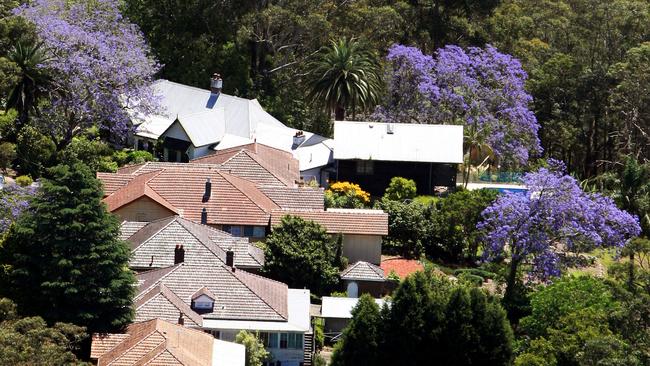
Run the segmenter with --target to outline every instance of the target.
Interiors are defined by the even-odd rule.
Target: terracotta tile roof
[[[104,192],[104,196],[112,193],[125,185],[135,177],[134,175],[126,174],[117,174],[111,173],[97,172],[96,174],[97,178],[101,180],[103,184]]]
[[[118,169],[118,174],[139,175],[157,170],[168,169],[218,169],[221,167],[219,165],[211,164],[192,164],[176,162],[145,162],[145,163],[123,167]]]
[[[135,323],[127,327],[125,334],[92,334],[91,359],[97,359],[97,366],[112,365],[172,365],[205,366],[213,365],[213,350],[214,338],[210,335],[201,331],[188,328],[158,319],[153,319],[148,321]]]
[[[382,258],[380,266],[383,270],[387,277],[392,271],[393,271],[402,279],[415,272],[420,271],[424,271],[424,267],[422,263],[418,260],[410,259],[405,259],[401,257],[394,257],[392,258]]]
[[[139,175],[126,185],[104,199],[111,212],[131,202],[140,197],[147,195],[164,206],[188,219],[200,222],[202,209],[207,208],[207,224],[245,225],[268,226],[271,211],[280,207],[258,189],[255,183],[211,168],[195,167],[191,169],[186,167],[181,169],[168,168]],[[212,193],[210,198],[207,202],[203,202],[203,197],[205,190],[205,182],[210,177],[212,184]]]
[[[175,213],[179,213],[179,209],[174,206],[149,186],[148,182],[154,178],[162,172],[162,170],[157,170],[134,177],[131,181],[106,197],[103,202],[107,204],[109,211],[113,211],[130,203],[144,196],[148,197],[171,211]]]
[[[384,212],[380,210],[356,210],[352,209],[346,210],[339,210],[329,209],[325,211],[276,210],[272,212],[271,223],[272,226],[279,224],[282,218],[287,215],[299,216],[304,219],[316,222],[324,227],[329,234],[336,234],[340,233],[345,234],[374,235],[388,235],[388,215]]]
[[[212,154],[192,160],[191,163],[201,163],[222,164],[224,169],[231,169],[232,173],[254,181],[261,184],[268,184],[254,179],[255,175],[249,176],[253,171],[255,164],[250,164],[249,159],[253,159],[258,166],[267,172],[265,173],[258,171],[256,174],[262,173],[265,177],[270,174],[286,186],[294,186],[296,181],[300,180],[299,162],[291,153],[262,144],[258,143],[252,143],[218,151]],[[248,159],[241,153],[244,152]]]
[[[373,264],[363,261],[358,261],[353,264],[348,266],[346,269],[342,271],[340,275],[341,279],[346,280],[376,281],[382,282],[385,280],[384,271],[379,267]]]
[[[151,301],[140,300],[148,295],[150,289],[160,284],[164,285],[187,304],[191,304],[191,299],[194,294],[203,287],[207,287],[216,297],[212,313],[201,314],[203,318],[220,319],[246,320],[286,321],[288,317],[288,306],[287,302],[288,288],[285,284],[258,276],[239,269],[234,271],[225,265],[213,266],[197,266],[180,264],[166,269],[146,272],[138,275],[140,286],[135,300],[140,309]],[[136,310],[136,317],[141,319],[142,313]],[[158,317],[155,313],[150,315]]]
[[[324,210],[324,192],[323,188],[302,187],[287,187],[265,186],[259,186],[259,189],[283,209],[294,210]]]

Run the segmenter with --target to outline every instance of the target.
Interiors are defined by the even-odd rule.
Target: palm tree
[[[11,90],[5,106],[6,110],[13,108],[18,111],[18,129],[27,122],[31,111],[38,114],[38,100],[45,92],[51,81],[46,69],[42,67],[49,59],[43,47],[42,43],[38,43],[30,45],[23,45],[18,43],[8,53],[7,58],[18,66],[20,70],[18,81]]]
[[[323,103],[328,114],[334,110],[336,120],[344,120],[347,110],[351,108],[354,120],[358,107],[363,111],[368,110],[377,103],[381,89],[380,66],[376,56],[364,48],[354,39],[342,39],[337,41],[331,41],[329,46],[321,49],[314,60],[309,65],[312,71],[311,90],[309,97],[314,103]]]

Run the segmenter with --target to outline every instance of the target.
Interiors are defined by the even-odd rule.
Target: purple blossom
[[[35,194],[35,189],[31,187],[22,187],[15,185],[5,186],[0,192],[0,234],[5,232],[16,219],[25,211],[29,208],[29,199]]]
[[[66,134],[95,124],[123,137],[130,127],[129,114],[146,113],[157,109],[158,101],[150,87],[154,74],[161,68],[152,56],[143,36],[137,26],[128,22],[120,13],[118,0],[96,0],[91,3],[61,0],[35,0],[16,9],[14,13],[22,16],[35,24],[39,36],[50,53],[48,60],[42,67],[50,69],[53,79],[52,107],[56,112],[64,115],[70,125]]]
[[[534,276],[543,279],[559,275],[558,254],[561,245],[566,251],[578,251],[604,247],[623,247],[630,238],[639,235],[640,229],[638,218],[618,208],[610,198],[582,191],[575,179],[564,173],[564,163],[552,160],[549,168],[542,168],[535,172],[525,174],[521,181],[529,188],[526,194],[516,193],[507,193],[501,196],[482,213],[483,219],[476,227],[484,233],[485,252],[483,257],[490,262],[507,258],[512,262],[519,263],[529,262],[532,266]]]
[[[438,50],[435,57],[423,54],[418,48],[399,45],[392,45],[387,56],[388,66],[388,96],[385,102],[375,110],[373,117],[380,120],[407,123],[463,124],[467,132],[473,135],[472,139],[488,145],[502,164],[525,164],[530,157],[542,152],[538,136],[539,125],[533,113],[528,107],[533,98],[525,91],[524,86],[527,76],[519,61],[511,56],[501,53],[489,44],[484,49],[473,47],[465,49],[451,45]]]

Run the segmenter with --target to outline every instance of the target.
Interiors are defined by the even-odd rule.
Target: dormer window
[[[214,304],[216,299],[216,296],[210,292],[210,291],[207,287],[203,287],[192,296],[191,303],[191,309],[200,314],[213,312],[214,308]]]

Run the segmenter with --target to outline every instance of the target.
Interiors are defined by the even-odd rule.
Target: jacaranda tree
[[[507,193],[497,198],[494,203],[482,212],[483,220],[476,227],[483,232],[485,259],[489,261],[510,261],[505,300],[512,299],[518,272],[522,264],[531,264],[531,275],[539,279],[546,279],[560,274],[558,252],[563,250],[573,252],[588,250],[599,247],[615,247],[622,248],[629,239],[641,233],[639,223],[636,217],[617,207],[612,199],[598,195],[584,192],[574,178],[565,174],[565,167],[562,162],[551,160],[548,168],[541,168],[535,172],[525,174],[522,180],[528,190],[525,194],[519,193]]]
[[[150,85],[159,66],[150,54],[150,50],[138,27],[123,17],[119,9],[120,2],[116,0],[75,1],[57,0],[36,0],[15,9],[15,13],[22,16],[34,24],[48,56],[41,66],[50,70],[52,78],[50,115],[44,118],[49,121],[58,121],[50,128],[56,131],[59,150],[86,127],[96,125],[110,132],[112,136],[125,136],[129,126],[129,115],[154,110],[157,104]]]
[[[439,49],[434,57],[424,54],[417,48],[393,44],[388,53],[387,97],[374,113],[374,117],[389,122],[464,125],[466,157],[487,155],[492,156],[503,164],[525,164],[531,155],[536,155],[542,150],[537,135],[539,126],[533,112],[528,108],[533,98],[523,89],[527,76],[518,60],[509,55],[501,53],[489,44],[484,49],[473,47],[465,49],[452,45]]]

